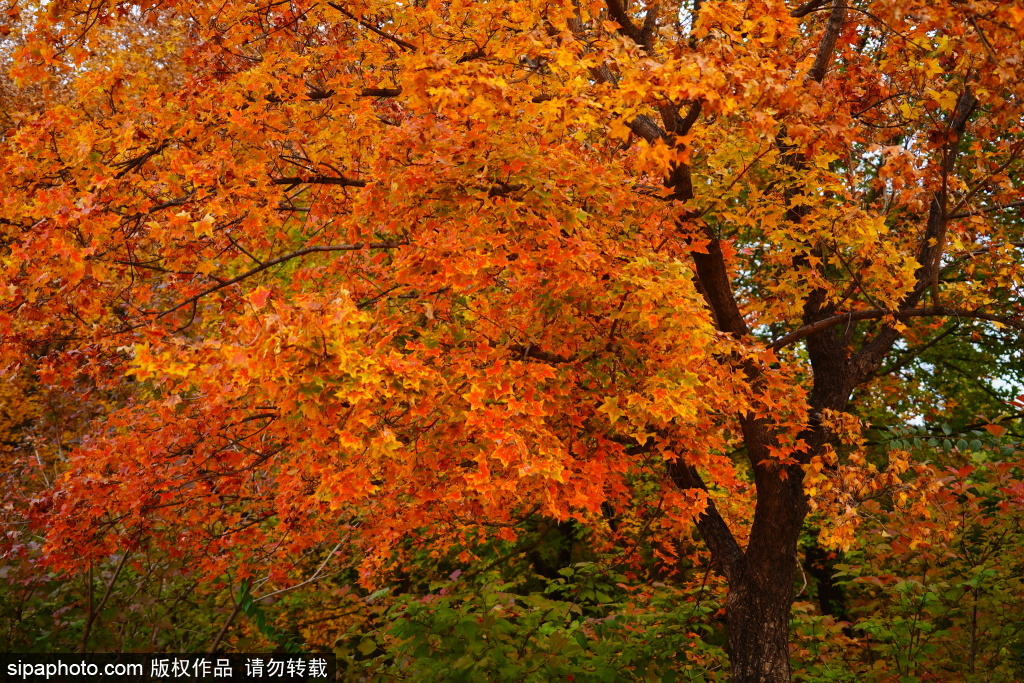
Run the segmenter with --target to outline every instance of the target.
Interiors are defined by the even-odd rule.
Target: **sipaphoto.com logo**
[[[83,659],[79,661],[67,661],[62,658],[52,662],[28,662],[20,660],[16,662],[8,662],[6,668],[6,676],[24,680],[28,680],[40,677],[49,680],[66,677],[71,677],[78,680],[88,677],[108,676],[113,677],[138,679],[144,676],[145,669],[143,663],[108,662],[100,664]]]

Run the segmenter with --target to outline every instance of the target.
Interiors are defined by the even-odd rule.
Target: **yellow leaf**
[[[941,108],[947,111],[952,111],[955,106],[958,99],[957,94],[949,90],[946,90],[939,94],[937,100]]]
[[[624,415],[624,411],[618,406],[618,397],[609,397],[598,409],[599,412],[603,412],[607,414],[613,424]]]

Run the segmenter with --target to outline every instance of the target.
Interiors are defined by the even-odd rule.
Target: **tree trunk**
[[[731,680],[735,683],[781,683],[790,681],[788,642],[790,611],[792,596],[793,566],[778,568],[766,575],[761,572],[752,573],[730,586],[726,609],[728,629],[728,650],[731,669]]]
[[[803,472],[799,466],[760,465],[756,468],[755,479],[758,495],[750,538],[743,560],[729,578],[729,592],[726,605],[728,636],[728,649],[733,681],[737,683],[780,683],[790,681],[788,641],[790,616],[797,559],[797,544],[808,508],[802,482]]]

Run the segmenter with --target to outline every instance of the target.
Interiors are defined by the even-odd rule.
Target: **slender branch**
[[[531,345],[512,345],[507,348],[513,353],[519,355],[521,359],[531,358],[537,360],[550,364],[562,364],[575,362],[577,359],[576,355],[569,357],[558,354],[544,351]]]
[[[262,271],[293,259],[314,253],[341,251],[357,251],[364,248],[377,249],[389,249],[407,245],[407,242],[372,242],[367,244],[361,243],[318,246],[309,247],[289,253],[266,262],[242,274],[218,284],[182,301],[157,315],[157,319],[161,318],[210,294],[219,290],[238,283]]]
[[[967,122],[979,103],[968,87],[957,102],[947,128],[950,138],[944,147],[940,168],[942,185],[937,195],[933,195],[925,228],[916,255],[917,262],[921,264],[915,273],[916,285],[900,304],[901,311],[929,310],[915,308],[931,285],[933,310],[944,310],[939,304],[939,277],[942,271],[942,255],[945,249],[947,223],[949,219],[947,205],[949,178],[955,168],[956,160]],[[900,335],[898,331],[887,325],[876,334],[874,338],[863,345],[852,360],[862,381],[874,374]],[[983,314],[958,312],[954,314],[980,318]],[[994,320],[1005,323],[1009,321]]]
[[[984,378],[979,376],[976,372],[970,372],[960,367],[947,359],[943,359],[938,362],[941,365],[955,371],[966,379],[976,387],[980,389],[998,402],[1003,403],[1005,399],[996,392],[987,384],[983,380]]]
[[[1006,204],[995,206],[985,207],[978,209],[956,213],[948,217],[951,219],[960,219],[992,212],[996,212],[1016,208],[1024,208],[1024,201],[1015,201]]]
[[[272,179],[271,183],[275,185],[288,185],[290,188],[303,183],[310,184],[336,185],[346,187],[366,187],[367,182],[343,177],[322,176],[318,175],[304,178],[300,177],[287,177]]]
[[[1005,243],[982,247],[961,254],[941,269],[940,275],[946,274],[951,270],[956,268],[968,259],[983,255],[992,252],[994,249],[1005,246],[1011,246],[1017,248],[1024,248],[1024,241],[1012,241]]]
[[[210,647],[210,653],[216,653],[222,640],[227,633],[230,627],[240,611],[242,607],[242,601],[238,600],[233,610],[219,631]]]
[[[827,2],[827,0],[810,0],[791,12],[790,16],[794,18],[801,18],[809,14]]]
[[[954,323],[925,343],[909,350],[890,366],[884,369],[876,372],[876,376],[881,377],[900,371],[929,349],[933,347],[940,341],[959,329],[960,329],[960,323]]]
[[[962,197],[950,213],[957,213],[965,206],[980,192],[988,187],[992,179],[1007,170],[1019,157],[1024,149],[1024,140],[1017,142],[1010,151],[1005,160],[995,168],[991,168],[984,179]]]
[[[398,37],[383,31],[377,27],[371,24],[364,19],[351,13],[343,7],[333,2],[328,2],[327,4],[341,12],[361,25],[376,34],[398,45],[406,50],[415,52],[417,49],[414,45]]]
[[[993,65],[998,66],[1000,61],[984,33],[977,24],[973,15],[967,12],[967,19],[978,35]]]
[[[306,93],[307,101],[320,101],[331,97],[335,94],[335,90],[325,90],[317,88],[312,88]],[[289,102],[294,102],[298,100],[286,100],[274,94],[270,94],[265,97],[266,102],[276,103]]]
[[[941,269],[941,258],[945,249],[948,220],[947,208],[949,177],[954,171],[959,149],[959,142],[963,135],[968,120],[979,103],[969,87],[959,98],[947,131],[955,135],[955,140],[946,144],[943,151],[942,176],[942,185],[939,196],[933,198],[930,210],[929,222],[924,239],[919,249],[918,260],[922,265],[918,272],[919,284],[915,291],[922,294],[927,285],[931,284],[933,305],[939,305],[939,276]]]
[[[110,596],[112,592],[114,585],[119,577],[131,553],[126,552],[118,563],[101,599],[94,609],[90,608],[88,618],[85,624],[80,652],[86,653],[91,629]],[[90,584],[90,603],[91,601],[91,586]],[[91,564],[90,566],[90,580],[91,578]]]
[[[855,118],[859,117],[868,111],[888,101],[909,94],[905,91],[900,91],[879,100],[856,112],[851,112],[851,116]]]
[[[149,209],[149,214],[167,208],[175,207],[184,205],[192,197],[194,193],[189,193],[188,195],[156,204]]]
[[[379,97],[381,98],[396,97],[402,93],[402,88],[365,88],[360,91],[360,97]]]
[[[786,335],[772,343],[770,347],[773,351],[777,351],[819,331],[838,325],[862,320],[886,318],[890,317],[901,320],[915,317],[954,316],[985,320],[1008,325],[1020,329],[1024,329],[1024,323],[1014,319],[996,315],[947,307],[929,307],[895,311],[876,309],[848,312],[832,316],[804,326]]]
[[[324,568],[341,546],[343,542],[338,542],[311,576],[304,581],[298,584],[271,592],[260,596],[253,601],[262,600],[287,592],[300,588],[318,580],[323,577],[322,572]]]
[[[113,178],[120,179],[129,173],[134,171],[138,171],[150,158],[162,152],[169,144],[166,140],[154,146],[142,154],[126,161],[114,163],[113,166],[122,169]]]

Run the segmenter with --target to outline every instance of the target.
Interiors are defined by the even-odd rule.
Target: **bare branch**
[[[846,17],[846,7],[838,3],[832,8],[823,36],[821,40],[814,64],[808,73],[808,78],[818,82],[822,82],[832,60],[837,40]]]
[[[356,180],[344,177],[318,176],[312,176],[304,178],[295,176],[297,177],[284,177],[271,180],[272,184],[279,185],[288,185],[289,189],[303,183],[311,184],[336,185],[346,187],[366,187],[366,181]]]
[[[773,351],[777,351],[819,331],[842,324],[871,319],[879,319],[891,317],[900,320],[916,317],[954,316],[992,321],[1024,330],[1024,322],[1002,316],[948,307],[930,307],[895,311],[874,309],[844,313],[829,317],[804,326],[786,335],[769,345]]]
[[[360,97],[378,97],[382,98],[397,97],[402,93],[402,88],[365,88],[360,91]]]
[[[357,251],[365,248],[376,249],[389,249],[407,245],[409,242],[372,242],[367,244],[361,243],[318,246],[309,247],[289,253],[266,262],[238,276],[220,283],[184,300],[157,315],[157,319],[161,318],[210,294],[219,290],[238,283],[262,271],[274,266],[309,254],[339,251]]]
[[[801,18],[809,14],[827,2],[827,0],[810,0],[791,12],[790,16],[794,18]]]
[[[1015,208],[1024,208],[1024,201],[1016,201],[1005,204],[996,206],[985,207],[973,210],[961,212],[949,216],[950,219],[960,219],[982,214],[1002,211]]]
[[[341,12],[361,25],[376,34],[398,45],[406,50],[415,52],[417,49],[414,45],[396,36],[385,32],[358,16],[351,13],[343,7],[333,2],[328,2],[327,4]]]

